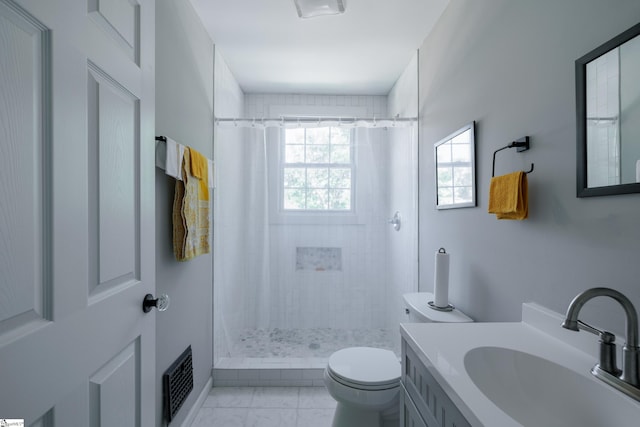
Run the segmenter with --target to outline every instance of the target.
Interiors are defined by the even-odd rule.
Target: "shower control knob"
[[[144,298],[142,306],[143,312],[148,313],[155,306],[159,312],[166,311],[170,303],[170,299],[168,295],[164,294],[161,295],[155,300],[152,294],[146,294]]]

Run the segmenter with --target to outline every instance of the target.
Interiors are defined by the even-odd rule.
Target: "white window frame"
[[[275,225],[281,224],[316,225],[320,224],[327,225],[357,225],[366,223],[366,218],[362,217],[362,213],[367,211],[367,201],[357,195],[362,193],[362,181],[356,176],[352,176],[352,180],[354,199],[351,211],[299,211],[283,210],[281,201],[283,197],[282,193],[280,160],[282,157],[281,128],[269,128],[266,135],[267,141],[267,154],[269,163],[268,174],[270,196],[269,200],[269,223]],[[270,106],[268,113],[270,117],[367,117],[367,107],[322,106],[288,105]],[[356,171],[356,175],[362,172],[359,167],[361,153],[353,139],[353,161]],[[357,134],[354,129],[354,138]]]
[[[350,163],[313,163],[309,162],[295,163],[286,163],[286,129],[282,129],[280,133],[279,166],[279,189],[278,193],[279,197],[279,209],[284,213],[297,213],[305,215],[324,215],[347,214],[355,212],[356,194],[356,181],[357,175],[355,145],[355,129],[349,129],[350,137],[349,141],[350,159]],[[305,169],[305,172],[311,169],[350,169],[350,202],[349,209],[288,209],[284,207],[285,201],[284,193],[286,189],[284,185],[285,171],[288,168],[300,168]],[[306,130],[305,128],[305,139],[304,146],[307,147]],[[318,128],[334,128],[330,126],[322,126]],[[305,192],[310,191],[309,187],[305,187]],[[327,187],[327,191],[331,191],[331,187]],[[306,128],[309,129],[318,129],[316,128]]]

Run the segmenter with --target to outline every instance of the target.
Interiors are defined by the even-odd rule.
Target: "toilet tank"
[[[431,308],[428,303],[434,300],[433,294],[428,292],[407,293],[403,295],[405,307],[405,317],[404,321],[408,323],[459,323],[474,322],[471,318],[456,308],[450,311],[442,311]]]

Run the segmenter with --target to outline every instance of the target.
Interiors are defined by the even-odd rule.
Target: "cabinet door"
[[[401,410],[401,414],[400,427],[429,427],[424,421],[418,412],[413,402],[407,392],[403,385],[402,388],[400,398]]]
[[[402,348],[402,383],[409,398],[412,402],[428,427],[472,427],[421,361],[411,346],[403,339]]]

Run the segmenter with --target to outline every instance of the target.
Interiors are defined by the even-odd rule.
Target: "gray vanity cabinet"
[[[401,421],[400,425],[403,427],[427,427],[427,425],[422,418],[405,388],[401,386],[400,404],[401,406]]]
[[[401,419],[400,427],[471,427],[471,424],[463,416],[418,357],[414,349],[403,338],[402,343],[402,368],[401,409],[400,413]]]

